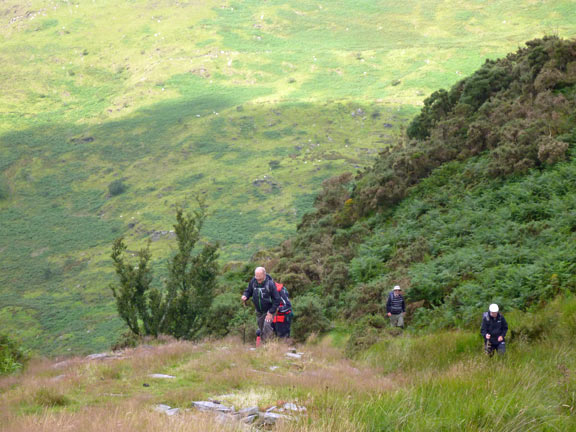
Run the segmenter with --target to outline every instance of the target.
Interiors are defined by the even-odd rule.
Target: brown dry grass
[[[236,424],[226,424],[219,422],[218,418],[207,413],[186,412],[170,417],[163,413],[155,412],[150,406],[142,405],[136,401],[127,403],[95,407],[88,407],[76,412],[57,412],[47,409],[42,414],[8,418],[0,430],[8,432],[78,432],[100,432],[105,431],[126,432],[130,431],[147,432],[169,431],[174,432],[195,432],[218,431],[229,432],[243,430]]]
[[[224,426],[218,422],[213,414],[203,414],[193,411],[170,417],[152,410],[158,402],[181,408],[189,407],[192,401],[223,396],[222,400],[239,408],[256,405],[263,409],[283,401],[298,402],[308,407],[308,413],[300,421],[277,426],[277,431],[342,431],[359,430],[354,421],[354,412],[346,407],[347,395],[371,397],[398,385],[388,377],[376,374],[373,369],[358,365],[343,356],[341,352],[327,344],[320,343],[300,348],[305,353],[301,360],[285,357],[289,347],[276,341],[254,351],[234,338],[197,344],[173,341],[160,346],[144,346],[123,351],[121,359],[105,360],[89,360],[77,357],[59,361],[37,360],[21,375],[0,380],[0,431],[99,431],[103,430],[126,431],[187,431],[238,430],[239,425]],[[338,411],[345,414],[338,419],[326,414],[326,404],[337,403]],[[147,376],[152,373],[165,373],[176,376],[177,380],[153,380]],[[327,402],[326,395],[334,395],[334,401]],[[297,389],[300,400],[293,394],[291,389]],[[151,387],[142,387],[144,382],[151,383]]]

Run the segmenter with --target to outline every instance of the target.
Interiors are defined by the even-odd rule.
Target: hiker
[[[496,350],[500,356],[505,353],[505,339],[508,329],[508,325],[503,315],[499,312],[499,308],[497,304],[491,304],[489,307],[489,312],[484,312],[480,331],[484,341],[485,353],[491,357]]]
[[[280,304],[273,320],[273,328],[275,333],[278,338],[290,338],[290,334],[292,315],[292,307],[287,290],[282,283],[274,282],[280,298]]]
[[[399,327],[403,329],[404,327],[405,302],[401,292],[400,285],[399,287],[397,284],[389,294],[386,306],[388,316],[393,327]]]
[[[257,267],[254,272],[254,276],[250,281],[246,290],[241,298],[245,303],[251,296],[258,316],[258,326],[261,336],[263,342],[273,336],[272,321],[280,303],[280,298],[273,279],[267,274],[264,267]]]

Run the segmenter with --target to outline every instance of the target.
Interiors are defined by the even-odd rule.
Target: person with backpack
[[[480,331],[484,341],[484,345],[485,353],[491,358],[496,350],[500,356],[505,353],[505,339],[508,329],[508,325],[503,315],[499,312],[499,308],[497,304],[490,304],[488,312],[484,312]]]
[[[403,329],[404,327],[405,302],[401,292],[401,287],[397,285],[392,289],[394,290],[389,293],[386,306],[388,316],[393,327],[399,327]]]
[[[261,336],[263,342],[272,337],[274,332],[272,326],[273,318],[280,304],[280,297],[273,279],[267,274],[264,267],[256,267],[254,276],[250,281],[241,299],[245,303],[251,296],[257,313],[258,319],[258,326]]]
[[[291,323],[292,315],[292,307],[287,290],[283,284],[276,282],[274,282],[280,298],[280,303],[276,315],[274,316],[273,323],[274,332],[278,338],[290,338]]]

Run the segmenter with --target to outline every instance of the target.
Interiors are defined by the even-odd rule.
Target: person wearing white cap
[[[405,301],[402,295],[400,286],[396,285],[393,289],[389,294],[386,306],[387,310],[387,314],[393,327],[399,327],[404,328]]]
[[[492,356],[495,350],[502,356],[505,352],[505,339],[508,329],[508,325],[503,315],[499,312],[499,308],[497,304],[491,304],[489,307],[489,312],[484,312],[481,327],[481,332],[484,342],[485,352],[490,356]]]

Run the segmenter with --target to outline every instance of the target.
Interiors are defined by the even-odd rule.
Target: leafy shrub
[[[22,348],[11,338],[8,335],[0,333],[0,375],[13,373],[22,369],[28,361],[28,356]]]
[[[118,338],[111,346],[111,350],[115,351],[124,349],[129,348],[134,348],[138,346],[141,342],[142,338],[131,331],[124,331]]]
[[[207,328],[210,334],[220,337],[224,336],[231,332],[234,328],[232,324],[237,315],[243,308],[239,294],[231,293],[224,293],[215,297],[208,313]],[[252,305],[248,304],[245,308],[246,309]]]
[[[382,315],[378,314],[364,315],[360,320],[355,323],[353,330],[347,342],[345,351],[347,356],[352,357],[359,353],[364,351],[377,342],[381,338],[383,334],[382,330],[387,326],[387,319]]]
[[[121,194],[126,191],[127,188],[122,179],[118,179],[113,181],[108,185],[108,187],[109,195],[113,197]]]
[[[326,306],[324,301],[318,296],[314,294],[307,294],[306,296],[299,297],[292,302],[294,311],[294,319],[291,331],[292,337],[298,341],[303,341],[313,334],[319,334],[329,329],[330,323],[326,315]]]

